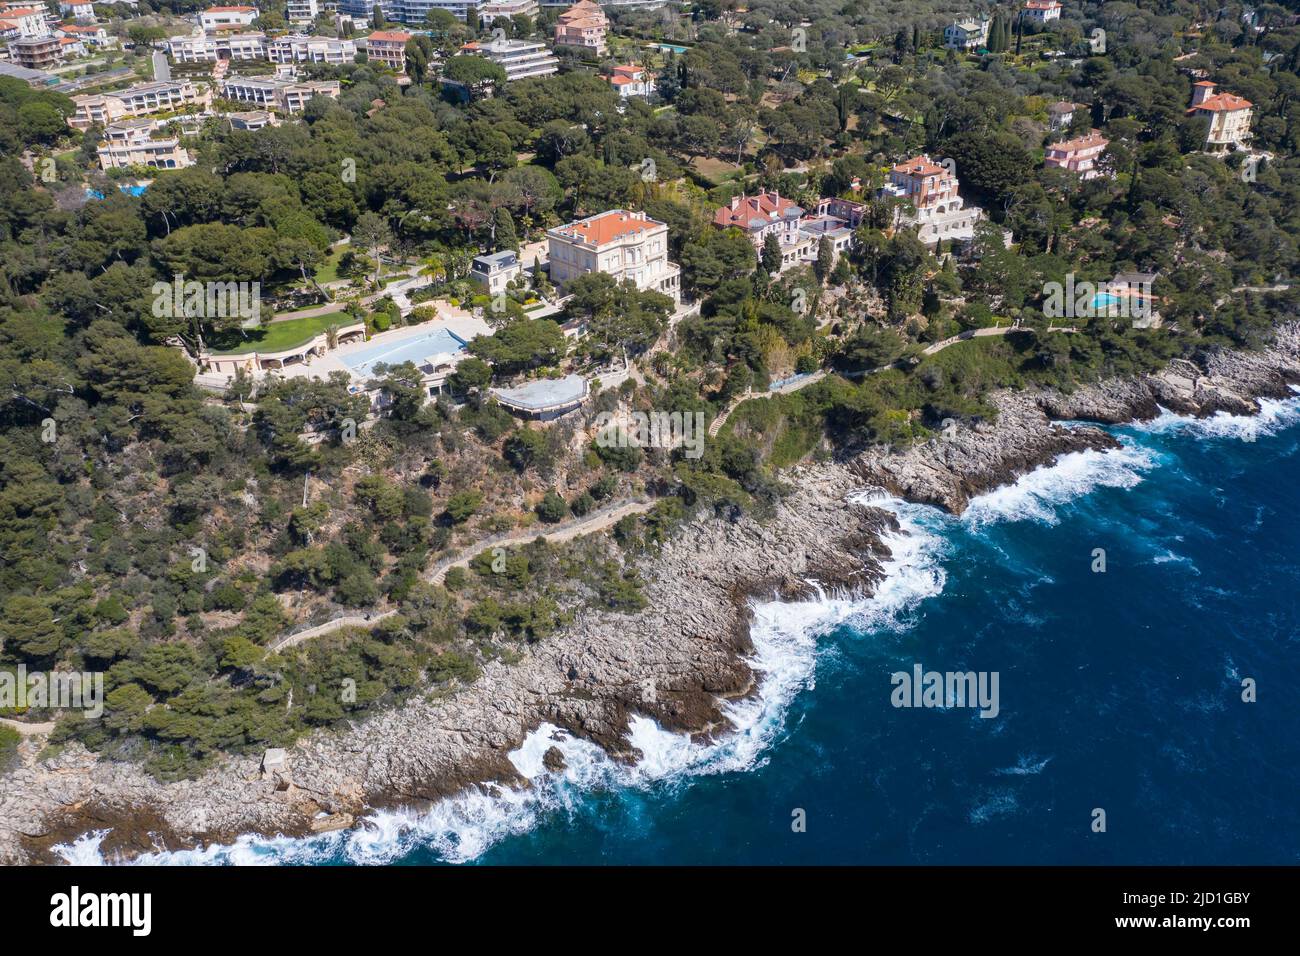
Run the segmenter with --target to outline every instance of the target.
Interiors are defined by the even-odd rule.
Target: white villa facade
[[[551,281],[562,287],[583,275],[599,272],[610,275],[617,281],[631,280],[638,289],[660,292],[679,302],[681,291],[679,266],[668,260],[668,228],[665,223],[649,218],[643,213],[616,209],[548,230],[548,250]]]

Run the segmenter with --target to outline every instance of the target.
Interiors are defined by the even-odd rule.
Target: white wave
[[[1041,758],[1034,754],[1020,756],[1015,766],[1006,768],[1001,768],[994,771],[997,775],[1008,776],[1030,776],[1040,774],[1047,765],[1053,758],[1049,756]]]
[[[54,851],[68,864],[77,866],[100,865],[103,861],[101,845],[110,830],[102,829],[83,834],[70,844],[62,844],[54,847]]]
[[[1133,426],[1136,430],[1154,434],[1185,433],[1199,438],[1216,439],[1235,439],[1246,442],[1255,442],[1261,437],[1272,436],[1300,422],[1300,396],[1286,399],[1273,399],[1263,398],[1259,400],[1260,412],[1256,415],[1237,415],[1220,411],[1209,417],[1201,418],[1177,414],[1162,407],[1158,416],[1151,421]]]
[[[636,764],[617,763],[596,745],[546,723],[533,730],[508,758],[529,784],[520,788],[484,786],[427,807],[373,811],[353,830],[303,839],[243,835],[232,844],[141,856],[131,862],[142,864],[311,864],[344,858],[356,864],[382,864],[397,860],[419,848],[431,849],[444,861],[459,863],[473,860],[507,837],[527,832],[555,814],[572,814],[587,793],[681,785],[701,776],[750,770],[762,765],[767,751],[783,732],[790,705],[801,691],[813,686],[820,636],[845,623],[862,632],[910,627],[909,615],[922,600],[941,592],[946,578],[939,562],[942,540],[923,525],[925,509],[893,499],[872,499],[871,504],[895,511],[902,531],[881,536],[892,552],[872,598],[822,594],[816,601],[752,603],[751,639],[754,651],[750,662],[759,679],[755,696],[722,705],[732,729],[709,743],[694,743],[688,735],[668,731],[644,715],[631,718],[627,741],[642,754]],[[102,862],[102,833],[58,849],[69,862]],[[551,746],[561,751],[565,765],[560,771],[547,770],[543,757]]]
[[[1158,465],[1157,455],[1152,451],[1136,444],[1125,444],[1120,448],[1107,451],[1087,450],[1062,455],[1056,462],[1023,475],[1014,482],[973,498],[962,518],[968,526],[977,527],[1004,521],[1032,520],[1047,524],[1057,524],[1057,508],[1102,487],[1131,488],[1140,483],[1146,473]]]
[[[1200,574],[1193,561],[1189,558],[1166,548],[1162,553],[1155,555],[1152,559],[1152,563],[1158,565],[1173,563],[1186,565],[1191,571],[1198,575]]]

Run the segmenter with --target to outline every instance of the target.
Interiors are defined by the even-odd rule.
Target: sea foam
[[[977,527],[999,522],[1029,520],[1052,525],[1058,523],[1058,508],[1101,487],[1128,488],[1138,485],[1147,473],[1160,463],[1155,451],[1133,443],[1126,443],[1120,448],[1107,451],[1087,450],[1065,454],[1050,465],[1039,468],[1020,477],[1013,483],[977,496],[970,501],[962,519],[968,526]]]
[[[1183,433],[1201,438],[1216,439],[1234,439],[1253,442],[1264,436],[1272,436],[1300,421],[1300,394],[1293,398],[1281,399],[1259,399],[1260,412],[1256,415],[1236,415],[1221,411],[1204,418],[1177,414],[1162,407],[1158,416],[1151,421],[1133,426],[1138,431],[1156,434]],[[1300,392],[1296,385],[1291,390]]]

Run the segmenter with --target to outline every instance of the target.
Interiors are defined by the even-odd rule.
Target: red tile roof
[[[1207,97],[1187,111],[1202,110],[1214,112],[1223,111],[1235,111],[1250,108],[1253,104],[1242,97],[1229,93],[1219,93]]]
[[[724,228],[735,227],[747,230],[755,219],[765,222],[780,220],[786,213],[802,209],[794,202],[781,197],[775,192],[764,192],[754,196],[740,196],[738,200],[733,200],[734,205],[720,207],[715,211],[714,225]]]
[[[1057,151],[1069,153],[1081,151],[1100,146],[1104,148],[1110,142],[1099,131],[1094,129],[1087,134],[1073,139],[1048,145],[1047,150],[1052,151]]]
[[[611,211],[569,224],[560,228],[561,233],[598,246],[604,245],[624,236],[648,230],[663,225],[657,221],[647,218],[642,214],[634,214],[624,210],[611,210]]]
[[[917,176],[926,176],[939,175],[945,172],[945,168],[934,163],[926,156],[918,155],[893,168],[893,172]]]

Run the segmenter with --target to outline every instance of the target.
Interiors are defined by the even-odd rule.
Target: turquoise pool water
[[[371,377],[377,364],[397,365],[407,362],[419,364],[426,359],[432,359],[440,355],[455,356],[466,348],[466,342],[447,329],[435,329],[417,336],[403,339],[399,341],[375,342],[370,347],[340,358],[341,362],[358,377]]]

